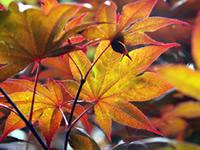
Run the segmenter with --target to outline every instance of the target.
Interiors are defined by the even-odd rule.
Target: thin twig
[[[74,113],[77,102],[83,86],[86,81],[87,78],[90,72],[94,66],[100,58],[110,46],[110,43],[109,43],[100,54],[92,64],[91,66],[85,75],[86,76],[82,79],[81,79],[79,87],[77,93],[75,97],[74,102],[72,106],[72,110],[71,110],[68,122],[68,127],[69,129],[72,123],[72,120]],[[69,142],[69,137],[71,130],[67,130],[66,136],[65,137],[65,141],[64,150],[67,150],[68,140]]]
[[[65,125],[68,126],[68,122],[66,117],[62,109],[63,108],[59,108],[60,112],[61,112],[62,116],[64,119]]]
[[[37,85],[39,76],[40,68],[40,62],[38,62],[38,64],[35,77],[34,83],[33,94],[32,99],[30,112],[29,117],[29,121],[31,124],[32,120],[33,112],[34,108],[35,98]]]
[[[100,58],[110,46],[112,44],[109,43],[100,54],[92,64],[88,71],[87,72],[84,78],[86,80],[90,72],[93,68],[94,66]]]
[[[16,114],[17,115],[19,114],[11,108],[3,104],[0,104],[0,107],[2,107]]]
[[[23,120],[26,125],[30,130],[40,144],[43,148],[44,150],[48,150],[47,146],[46,145],[41,138],[34,128],[33,126],[26,118],[18,108],[12,100],[4,90],[0,87],[0,91],[8,101],[11,105],[16,111],[21,119]]]
[[[76,104],[78,100],[78,98],[82,89],[83,86],[85,82],[85,80],[81,80],[80,83],[80,85],[77,92],[73,105],[71,111],[68,122],[68,129],[71,125],[73,116],[75,109]],[[65,141],[64,150],[67,150],[68,141],[70,133],[68,130],[65,137]]]
[[[91,109],[95,106],[96,103],[94,103],[86,109],[77,117],[76,118],[71,124],[69,128],[67,128],[67,132],[71,131],[71,130],[78,121]]]

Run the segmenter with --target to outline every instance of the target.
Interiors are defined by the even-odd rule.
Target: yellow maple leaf
[[[158,57],[168,49],[172,47],[176,46],[176,44],[167,44],[160,46],[149,46],[131,51],[130,54],[132,61],[130,59],[126,58],[120,61],[121,55],[118,53],[114,52],[110,46],[105,52],[98,60],[96,64],[92,70],[89,74],[80,94],[80,99],[90,103],[94,102],[95,104],[94,108],[96,119],[101,128],[107,133],[108,137],[110,137],[111,128],[111,124],[112,120],[113,120],[125,125],[140,129],[145,129],[157,133],[159,132],[153,127],[149,121],[141,111],[135,106],[129,103],[129,101],[146,101],[161,95],[170,89],[172,86],[160,78],[157,74],[150,72],[144,72]],[[74,97],[75,97],[79,84],[80,78],[81,80],[80,71],[84,78],[91,65],[91,63],[86,56],[82,51],[69,53],[73,60],[70,60],[70,65],[74,80],[68,80],[63,82],[67,91]],[[109,43],[109,41],[105,41],[100,43],[98,47],[95,56],[96,60],[103,50]],[[77,67],[79,68],[80,72],[78,71]],[[77,64],[75,66],[74,62]]]
[[[0,70],[1,74],[0,77],[0,81],[2,81],[24,69],[27,66],[32,63],[37,63],[42,59],[47,57],[58,56],[77,48],[75,48],[78,43],[74,44],[64,43],[66,39],[78,32],[79,30],[83,29],[79,21],[78,28],[77,26],[73,28],[71,22],[76,21],[81,19],[80,17],[76,18],[75,16],[83,6],[64,4],[53,4],[49,6],[47,4],[51,4],[50,1],[46,1],[43,9],[36,8],[32,8],[21,12],[15,2],[11,3],[7,11],[0,12],[0,63],[1,65]],[[65,25],[71,27],[69,30],[65,30]],[[44,11],[48,11],[47,15]]]
[[[143,45],[153,44],[158,45],[163,43],[154,40],[145,33],[148,32],[153,32],[159,29],[172,24],[187,24],[183,22],[175,19],[159,17],[149,17],[151,12],[157,1],[158,0],[139,0],[134,2],[127,4],[123,6],[121,14],[117,14],[117,8],[116,4],[112,1],[106,1],[101,5],[96,14],[96,20],[99,22],[108,22],[107,24],[103,24],[90,28],[86,29],[83,33],[86,38],[93,40],[103,39],[104,40],[110,40],[113,50],[128,56],[128,51],[126,45],[130,46]]]
[[[61,85],[52,80],[49,80],[46,87],[40,84],[38,84],[35,97],[35,101],[33,113],[33,122],[34,124],[37,120],[38,121],[41,132],[44,136],[46,140],[48,146],[50,146],[52,140],[57,130],[59,129],[61,121],[63,118],[63,112],[70,112],[71,110],[71,105],[70,100],[73,100],[72,99],[64,90]],[[32,95],[33,95],[32,91],[34,83],[30,81],[24,80],[9,80],[1,84],[5,87],[7,83],[10,87],[12,92],[12,86],[13,87],[17,85],[18,86],[22,86],[24,89],[21,88],[21,91],[15,92],[13,92],[10,95],[11,99],[13,100],[21,112],[28,118],[29,118],[30,110],[32,99]],[[11,131],[25,127],[25,125],[21,118],[15,114],[16,113],[11,112],[6,121],[2,136],[1,135],[1,140],[7,136]],[[84,109],[81,105],[77,105],[74,116],[79,116],[84,110]],[[87,121],[87,115],[84,115],[81,119],[82,122],[85,127],[90,131],[90,127]],[[2,102],[1,102],[3,105],[10,106],[8,103]],[[9,89],[9,87],[6,88]]]

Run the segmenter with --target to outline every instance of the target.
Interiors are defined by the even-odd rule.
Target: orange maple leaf
[[[64,90],[61,85],[52,80],[49,80],[46,87],[40,84],[38,84],[36,93],[35,97],[35,101],[33,113],[33,122],[34,124],[37,120],[39,124],[39,127],[47,142],[48,146],[50,146],[52,140],[57,130],[59,129],[61,121],[63,117],[63,112],[70,112],[71,110],[71,105],[70,100],[73,100],[72,99]],[[23,114],[28,118],[29,118],[29,116],[32,98],[32,91],[34,83],[30,81],[24,80],[9,80],[4,83],[2,83],[2,85],[9,84],[12,89],[12,85],[16,85],[24,87],[24,90],[20,92],[15,92],[10,94],[11,99],[12,99]],[[23,121],[15,113],[11,112],[6,121],[3,133],[1,137],[1,140],[7,136],[11,131],[25,127],[25,125]],[[77,105],[74,116],[79,116],[84,110],[84,109],[81,105]],[[90,131],[90,127],[88,122],[87,121],[87,115],[84,115],[81,119],[82,122],[85,127]],[[3,104],[9,106],[9,104],[8,103],[4,103],[0,102]]]
[[[80,94],[80,99],[92,103],[96,103],[94,107],[97,122],[110,138],[111,126],[111,121],[113,120],[125,125],[140,129],[145,129],[152,132],[158,133],[158,131],[153,127],[149,121],[141,111],[135,106],[127,102],[130,101],[146,101],[161,95],[170,89],[172,86],[160,78],[157,74],[150,72],[144,72],[158,57],[168,49],[172,47],[177,46],[177,44],[168,44],[160,46],[149,46],[131,51],[130,54],[132,61],[127,58],[125,58],[120,62],[121,54],[114,52],[110,46],[100,58],[92,70],[89,74]],[[91,63],[86,56],[82,51],[79,51],[70,53],[70,56],[74,59],[70,61],[70,65],[73,76],[75,80],[69,80],[62,82],[65,86],[67,91],[74,97],[75,97],[79,84],[80,78],[81,80],[80,71],[84,78],[91,65]],[[105,41],[100,43],[98,47],[95,56],[96,60],[103,50],[109,43],[109,41]],[[77,68],[78,65],[79,71]],[[76,64],[75,66],[74,61]]]
[[[41,9],[47,14],[49,13],[52,8],[58,5],[58,1],[56,0],[41,0],[39,1],[41,5]]]
[[[58,57],[48,58],[45,59],[41,62],[44,67],[46,68],[45,70],[40,72],[40,79],[54,78],[65,79],[72,79],[72,74],[70,70],[69,63],[69,59],[67,55],[67,54],[63,55],[62,57]]]
[[[154,40],[148,36],[145,32],[153,32],[159,29],[172,24],[187,24],[183,22],[175,19],[164,18],[160,17],[149,17],[150,14],[157,1],[158,0],[138,0],[138,1],[130,3],[124,6],[120,15],[116,13],[117,7],[113,1],[105,1],[105,3],[101,5],[98,12],[97,11],[96,20],[100,22],[108,22],[108,24],[102,24],[84,31],[83,34],[86,38],[93,40],[101,39],[106,40],[110,40],[113,50],[128,56],[128,52],[126,46],[126,45],[130,46],[141,45],[153,44],[157,45],[162,43]]]
[[[48,57],[61,55],[72,50],[76,49],[76,45],[78,45],[78,43],[73,44],[65,43],[66,39],[74,35],[86,26],[85,24],[81,25],[82,17],[78,16],[75,16],[79,10],[83,7],[78,5],[64,4],[59,4],[48,6],[42,9],[31,8],[23,12],[20,12],[17,4],[14,2],[9,5],[8,11],[0,12],[0,31],[1,29],[0,38],[0,62],[1,66],[0,69],[1,73],[0,78],[0,82],[11,76],[17,73],[23,69],[31,63],[40,61],[42,59]],[[72,27],[72,22],[76,22],[78,26]],[[48,9],[48,14],[44,13],[43,9]],[[67,31],[64,26],[71,27]],[[46,1],[46,3],[51,1]]]
[[[162,107],[160,111],[161,114],[159,115],[162,117],[155,117],[151,118],[151,120],[155,126],[159,128],[166,136],[175,136],[180,139],[180,138],[183,139],[183,134],[189,126],[188,125],[187,119],[192,119],[199,118],[200,116],[200,102],[190,101],[186,101],[188,102],[182,102],[176,105],[172,105],[172,104]]]

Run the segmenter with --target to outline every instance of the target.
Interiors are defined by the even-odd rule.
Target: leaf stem
[[[34,108],[35,98],[37,85],[39,76],[40,68],[40,62],[37,62],[37,66],[38,64],[35,77],[34,82],[33,94],[32,99],[30,112],[29,117],[29,121],[31,124],[32,120],[33,112]]]
[[[63,118],[64,118],[65,125],[68,126],[68,122],[66,117],[61,107],[59,109],[61,113]]]
[[[90,72],[94,66],[100,58],[110,46],[111,44],[109,43],[100,54],[92,64],[91,66],[85,75],[85,77],[84,78],[80,80],[80,84],[76,95],[74,101],[74,103],[73,103],[69,118],[68,123],[68,127],[67,132],[65,138],[64,150],[67,150],[68,140],[69,142],[69,137],[71,130],[72,127],[71,127],[73,115],[74,115],[75,108],[80,94],[83,86],[85,83]]]
[[[93,68],[96,63],[97,63],[100,58],[110,46],[112,44],[110,43],[109,43],[100,54],[95,60],[92,64],[88,71],[87,72],[84,78],[86,80],[90,72]]]
[[[71,124],[70,127],[67,128],[67,132],[70,131],[71,131],[71,130],[78,121],[90,110],[94,107],[96,103],[94,103],[86,109],[77,117],[76,118]]]
[[[2,107],[16,114],[17,115],[19,114],[11,108],[3,104],[0,104],[0,107]]]
[[[26,125],[30,130],[33,134],[37,140],[43,148],[44,150],[48,150],[47,146],[45,144],[39,135],[34,128],[32,124],[33,123],[30,123],[18,108],[12,100],[4,90],[0,87],[0,91],[8,101],[18,114],[21,119],[23,120]]]
[[[68,129],[71,125],[73,116],[75,109],[76,104],[78,100],[78,98],[82,89],[83,85],[84,85],[85,81],[83,78],[80,83],[80,85],[77,92],[74,102],[72,106],[71,112],[69,117],[68,124]],[[65,141],[64,150],[67,150],[68,140],[69,140],[70,130],[68,130],[65,137]]]

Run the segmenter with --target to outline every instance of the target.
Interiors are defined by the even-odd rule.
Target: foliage
[[[198,145],[161,138],[156,143],[153,138],[145,140],[143,136],[153,137],[160,136],[174,137],[178,140],[184,140],[191,137],[195,130],[200,130],[198,126],[200,122],[200,102],[195,100],[200,100],[199,74],[200,60],[200,46],[199,42],[200,34],[200,15],[197,17],[192,36],[192,56],[195,62],[193,70],[185,65],[166,65],[162,62],[170,62],[169,60],[165,61],[163,56],[174,53],[168,49],[178,49],[181,54],[181,44],[189,43],[184,34],[176,30],[177,34],[173,36],[173,29],[185,29],[186,33],[191,32],[191,25],[183,21],[166,17],[160,17],[155,15],[160,9],[167,11],[165,5],[172,6],[172,10],[176,10],[178,2],[151,0],[135,0],[129,3],[116,1],[81,1],[90,3],[94,6],[90,8],[84,3],[62,3],[56,0],[41,0],[28,2],[32,8],[21,10],[22,3],[2,1],[0,7],[0,93],[0,108],[1,134],[0,139],[1,143],[14,131],[18,129],[25,131],[34,145],[33,137],[38,141],[41,147],[46,150],[56,148],[55,142],[61,134],[65,132],[65,138],[61,138],[63,145],[56,149],[68,149],[69,145],[76,150],[99,150],[107,146],[111,149],[118,150],[139,149],[143,148],[152,150],[191,149],[200,149]],[[101,142],[95,139],[94,133],[97,129],[102,131],[106,137]],[[191,97],[185,97],[181,92]],[[155,13],[153,10],[156,5]]]
[[[50,80],[47,83],[46,87],[43,87],[45,86],[39,84],[37,87],[37,92],[35,96],[35,105],[34,109],[33,122],[34,122],[38,121],[41,131],[45,137],[47,141],[47,142],[49,146],[53,137],[60,125],[63,116],[63,112],[65,109],[68,113],[69,112],[71,108],[71,106],[69,102],[71,98],[67,93],[63,93],[64,90],[61,85],[60,85],[54,81]],[[12,88],[12,84],[20,86],[21,85],[25,88],[25,92],[16,92],[9,95],[16,104],[21,111],[28,117],[31,104],[32,97],[32,93],[33,85],[35,83],[25,80],[15,80],[13,81],[8,81],[8,83],[2,83],[5,84],[9,84]],[[20,119],[15,113],[11,113],[7,119],[5,124],[4,131],[2,137],[3,138],[11,131],[24,127],[24,123]],[[82,111],[84,111],[83,107],[79,105],[77,105],[74,116],[75,115],[76,116],[80,115]],[[82,119],[83,124],[89,129],[89,125],[87,121],[87,116],[85,115]],[[9,106],[9,104],[4,104]]]
[[[132,61],[126,58],[120,61],[121,55],[115,52],[109,47],[102,57],[98,61],[89,75],[80,95],[80,99],[82,99],[87,102],[94,102],[95,104],[94,109],[97,121],[102,129],[107,133],[108,137],[110,136],[111,128],[111,119],[128,126],[144,129],[157,133],[158,131],[155,130],[143,114],[137,108],[127,102],[130,101],[144,101],[159,96],[170,89],[172,85],[170,85],[159,78],[156,74],[148,72],[144,72],[149,65],[161,54],[169,48],[174,46],[174,44],[169,44],[161,46],[148,46],[143,48],[137,49],[129,53],[129,54],[132,59]],[[80,69],[82,75],[85,76],[91,65],[89,61],[83,52],[77,51],[70,54],[74,62],[70,61],[71,70],[74,77],[75,81],[71,80],[64,82],[66,88],[74,98],[79,85],[79,84],[76,80],[80,80],[80,74],[79,76],[76,66],[72,63],[76,63],[78,68]],[[110,42],[106,41],[99,44],[95,55],[95,59],[97,59],[104,49]],[[142,97],[140,93],[143,93],[147,90],[151,90],[151,92],[146,92]],[[130,68],[125,67],[130,65]],[[144,73],[142,75],[139,74]]]
[[[198,16],[196,20],[196,23],[195,28],[193,32],[192,45],[192,52],[195,63],[196,63],[197,71],[195,71],[187,67],[181,65],[175,66],[163,67],[160,71],[165,78],[166,76],[167,80],[168,80],[174,84],[174,86],[181,90],[184,93],[197,99],[198,100],[200,100],[200,96],[199,94],[200,90],[199,83],[199,78],[200,74],[199,74],[198,70],[200,63],[200,59],[199,54],[200,46],[199,42],[200,34],[200,16]],[[180,76],[175,75],[180,72]],[[185,80],[186,79],[188,80]]]

